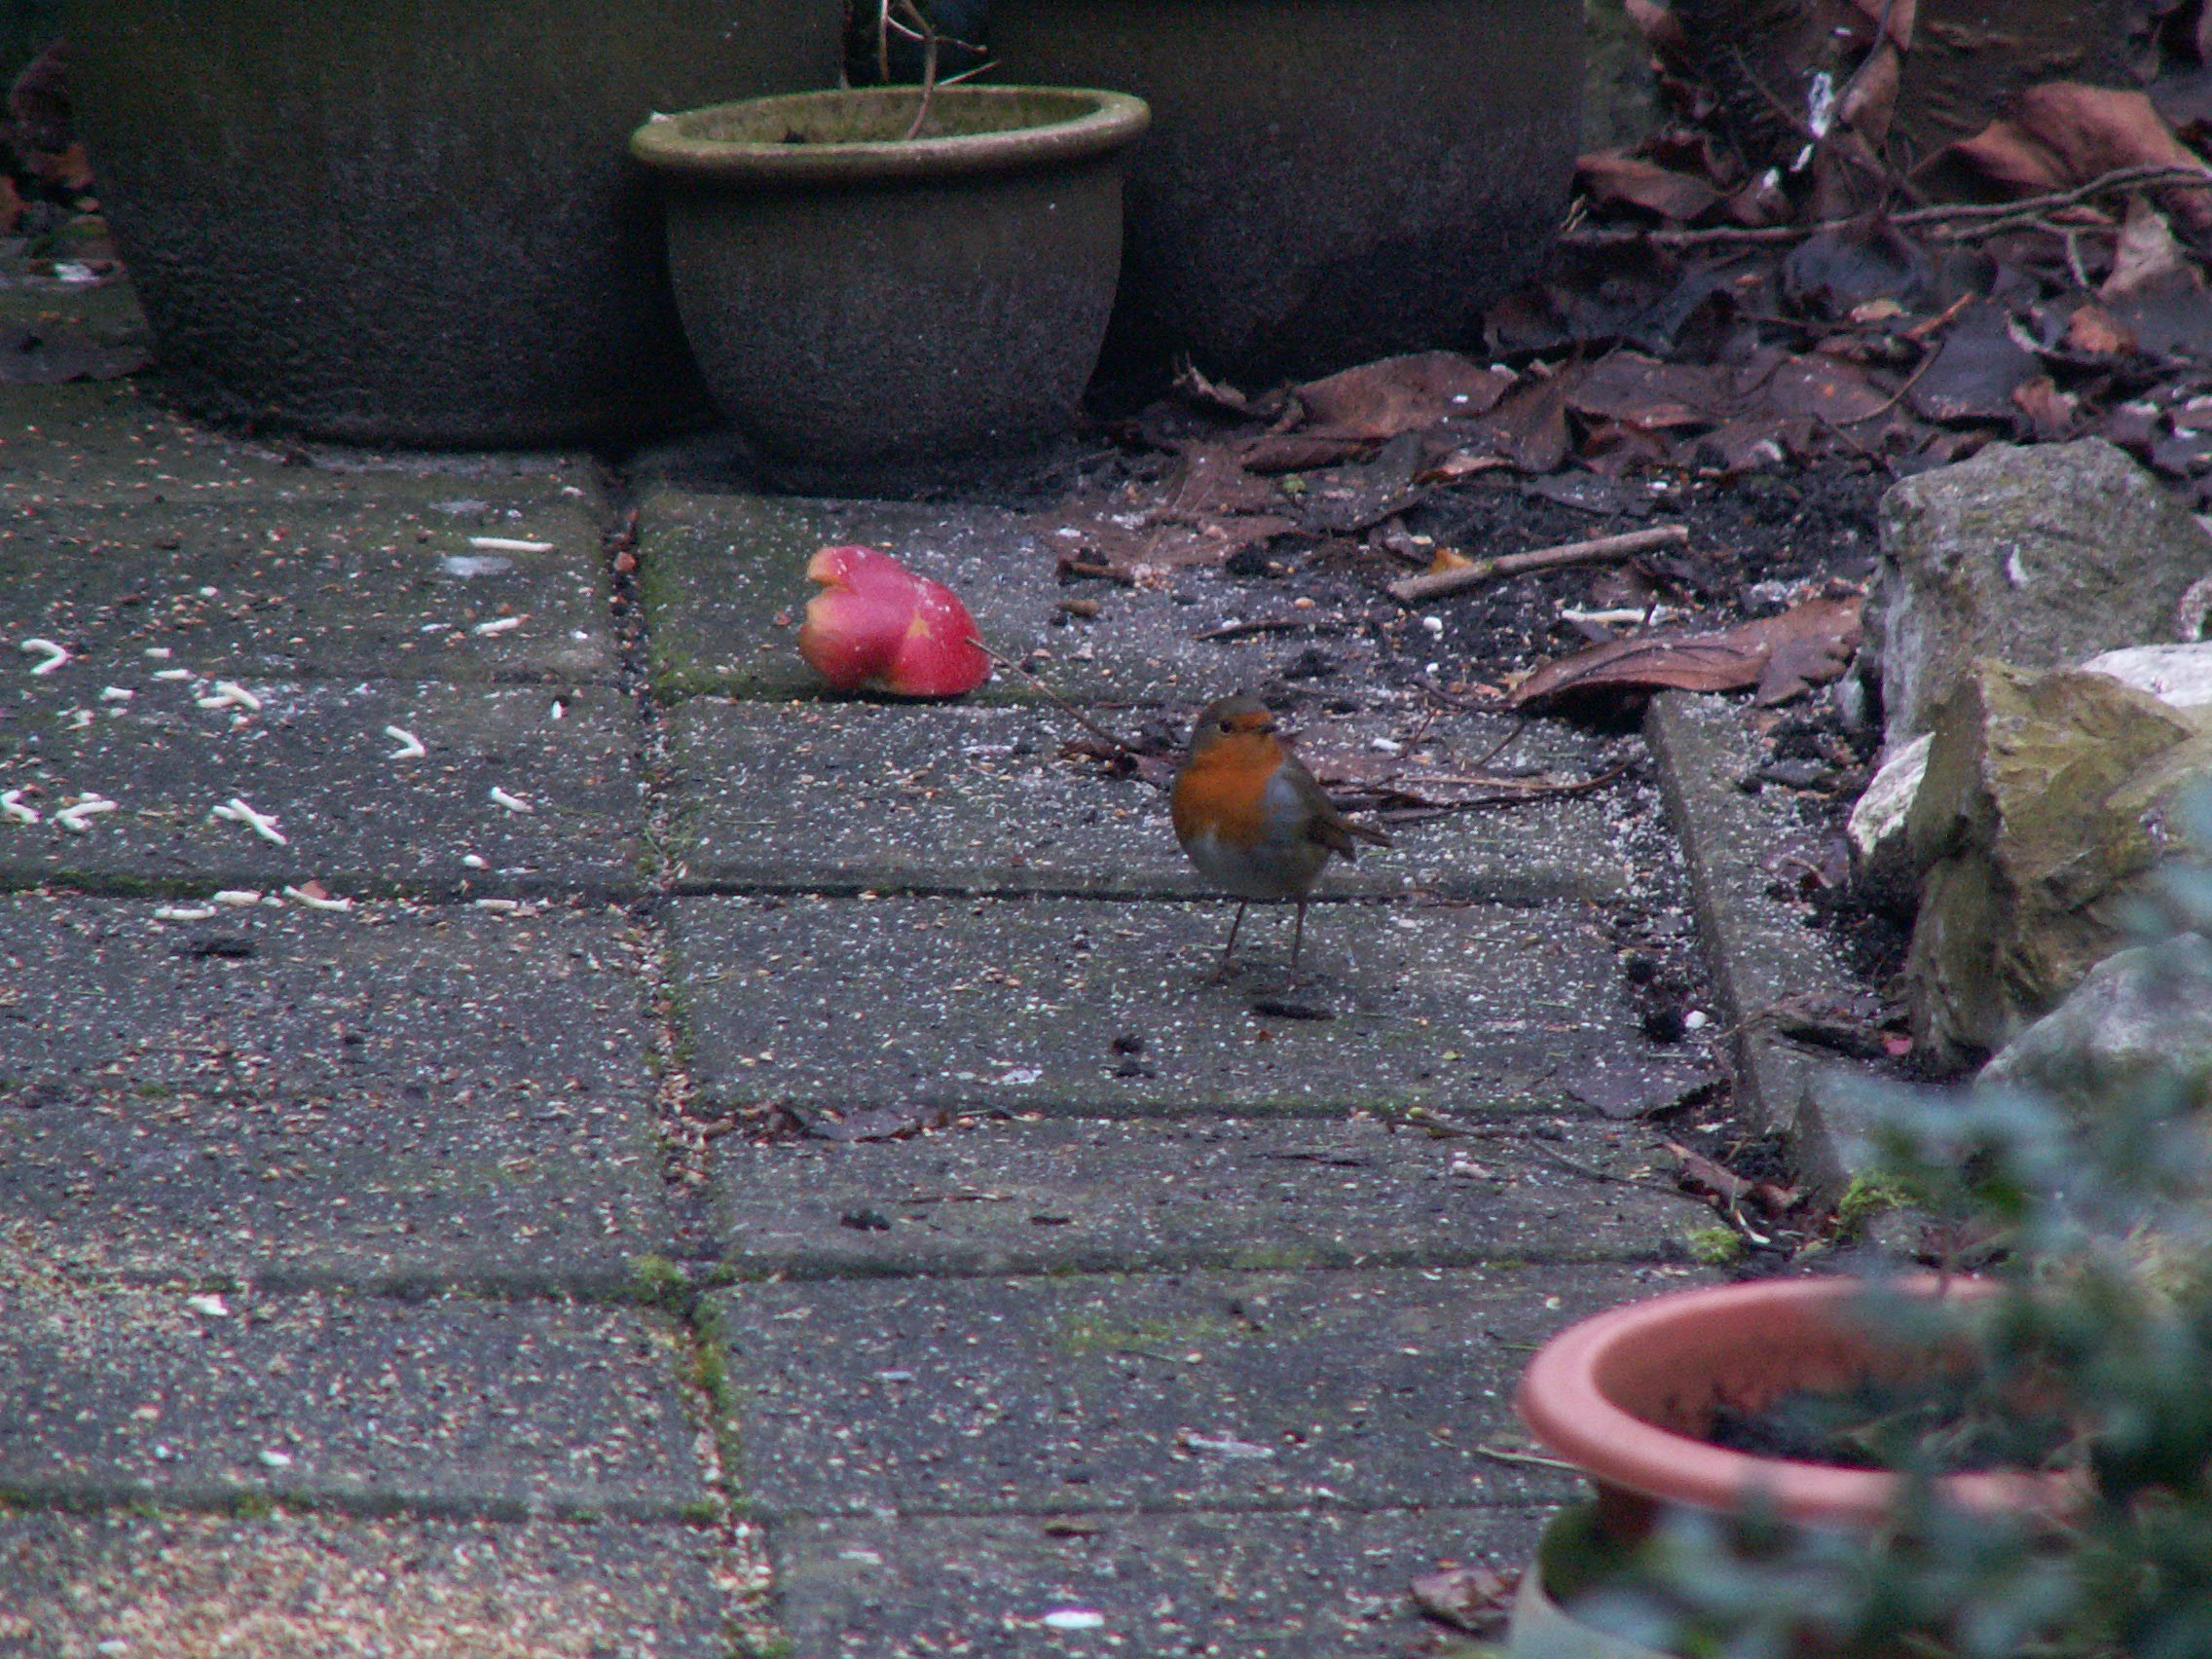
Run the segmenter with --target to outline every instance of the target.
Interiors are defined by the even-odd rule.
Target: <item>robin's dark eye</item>
[[[1226,719],[1218,721],[1218,729],[1224,733],[1232,733],[1235,728],[1232,720]]]

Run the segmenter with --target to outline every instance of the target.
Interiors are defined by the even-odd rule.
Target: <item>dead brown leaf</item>
[[[2039,441],[2050,442],[2061,441],[2071,432],[2077,419],[2078,401],[2073,395],[2059,390],[2049,375],[2040,375],[2015,387],[2010,400],[2027,417]]]
[[[2014,408],[2012,397],[2015,389],[2041,372],[2040,358],[2013,339],[2009,314],[1999,306],[1983,303],[1968,307],[1944,335],[1933,360],[1917,371],[1905,397],[1915,412],[1930,421],[2009,424]]]
[[[1613,641],[1546,663],[1514,689],[1505,702],[1513,709],[1599,690],[1669,688],[1708,692],[1757,686],[1754,701],[1763,706],[1785,701],[1841,673],[1860,643],[1862,599],[1811,599],[1776,616],[1757,618],[1722,632],[1663,634]]]
[[[1505,1618],[1519,1580],[1518,1570],[1502,1570],[1482,1567],[1458,1567],[1423,1574],[1410,1581],[1409,1594],[1420,1610],[1447,1624],[1475,1635],[1493,1633]]]
[[[2112,301],[2191,279],[2195,270],[2174,238],[2166,220],[2144,195],[2132,196],[2115,250],[2112,270],[2098,291],[2100,299]]]
[[[1160,521],[1185,516],[1193,521],[1239,513],[1264,512],[1281,508],[1285,501],[1279,486],[1247,470],[1237,448],[1232,444],[1193,442],[1182,445],[1165,484],[1166,502],[1153,514]]]
[[[1298,472],[1334,464],[1354,458],[1370,446],[1363,440],[1294,432],[1282,433],[1268,432],[1241,442],[1236,446],[1241,462],[1248,471],[1263,473]]]
[[[1849,425],[1880,414],[1895,401],[1860,368],[1820,352],[1793,356],[1778,364],[1765,382],[1761,403],[1775,418],[1822,420],[1832,425]]]
[[[1576,160],[1578,181],[1601,202],[1626,203],[1657,214],[1673,223],[1683,224],[1700,218],[1721,201],[1721,193],[1703,179],[1669,169],[1617,149],[1587,154]]]
[[[1408,431],[1425,429],[1446,420],[1480,415],[1495,405],[1513,384],[1511,376],[1492,371],[1456,352],[1439,350],[1383,358],[1295,387],[1295,394],[1307,417],[1299,428],[1308,434],[1377,444]]]
[[[1616,350],[1589,366],[1566,394],[1566,401],[1578,415],[1613,421],[1643,430],[1712,424],[1724,410],[1728,401],[1712,370],[1697,364],[1665,363],[1633,351]]]
[[[1471,424],[1478,437],[1522,471],[1538,474],[1556,471],[1566,461],[1570,449],[1564,393],[1579,371],[1567,367],[1549,377],[1528,376],[1492,410]]]
[[[2137,350],[2136,337],[2103,307],[2095,304],[2085,304],[2075,311],[2068,322],[2066,345],[2070,350],[2088,355],[2126,355]]]
[[[93,188],[94,174],[87,148],[82,142],[72,142],[56,152],[29,150],[22,157],[25,166],[40,181],[51,189],[75,195],[87,194]]]
[[[2156,187],[2159,200],[2198,234],[2212,230],[2212,170],[2174,134],[2146,92],[2051,81],[2021,92],[2008,116],[1931,158],[1930,168],[1955,157],[1996,183],[2019,194],[2040,194],[2066,189],[2122,167],[2145,165],[2192,167],[2208,173],[2208,185],[2175,184]]]

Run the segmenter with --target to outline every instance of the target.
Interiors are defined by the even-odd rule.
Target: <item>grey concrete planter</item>
[[[1094,91],[962,85],[936,89],[925,134],[905,140],[920,92],[899,87],[758,99],[688,112],[640,129],[632,150],[665,181],[672,275],[684,326],[716,400],[787,487],[901,491],[959,477],[1037,450],[1073,424],[1110,314],[1121,255],[1122,154],[1150,119],[1141,100]]]
[[[1126,267],[1111,353],[1160,363],[1174,350],[1192,352],[1201,367],[1247,382],[1324,373],[1394,351],[1476,344],[1483,308],[1535,274],[1564,215],[1578,134],[1583,45],[1580,0],[995,0],[990,45],[1004,78],[1113,88],[1145,97],[1156,127],[1130,160]]]
[[[614,8],[585,0],[366,0],[341,6],[314,0],[72,0],[73,88],[99,171],[100,193],[156,334],[160,364],[178,397],[197,411],[343,441],[426,447],[522,446],[624,439],[704,417],[707,405],[674,316],[652,187],[622,147],[646,114],[721,97],[830,85],[836,79],[842,8],[835,0],[646,0]]]

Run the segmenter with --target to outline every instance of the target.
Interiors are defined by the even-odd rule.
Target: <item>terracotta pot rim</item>
[[[678,178],[759,187],[813,188],[1064,166],[1108,156],[1135,141],[1151,125],[1150,107],[1139,97],[1099,89],[962,84],[936,88],[932,98],[940,104],[1004,105],[1049,99],[1073,112],[1058,120],[985,131],[896,140],[789,142],[718,136],[717,129],[756,122],[770,126],[813,112],[880,106],[912,107],[919,89],[899,87],[801,92],[739,100],[655,118],[631,136],[631,154],[656,171]]]
[[[1899,1494],[1899,1477],[1889,1472],[1839,1468],[1741,1453],[1656,1426],[1617,1405],[1601,1383],[1602,1369],[1619,1363],[1657,1334],[1781,1316],[1834,1316],[1866,1287],[1857,1278],[1825,1277],[1756,1281],[1672,1293],[1611,1309],[1569,1327],[1547,1342],[1528,1366],[1515,1401],[1523,1420],[1546,1448],[1584,1470],[1596,1482],[1654,1499],[1726,1513],[1761,1500],[1785,1517],[1802,1524],[1871,1526],[1891,1512]],[[1945,1476],[1938,1485],[1947,1501],[1979,1512],[2046,1513],[2065,1507],[2077,1484],[2063,1475],[2002,1471]],[[1932,1274],[1898,1279],[1894,1288],[1910,1295],[1935,1296],[1939,1282]],[[1953,1279],[1949,1295],[1978,1298],[1996,1289],[1989,1280]]]

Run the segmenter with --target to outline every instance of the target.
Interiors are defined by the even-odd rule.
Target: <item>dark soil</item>
[[[1936,1475],[2050,1467],[2075,1437],[2073,1427],[2057,1414],[2010,1410],[1977,1393],[1966,1379],[1931,1377],[1899,1382],[1869,1381],[1847,1392],[1793,1392],[1755,1412],[1721,1407],[1705,1437],[1715,1445],[1755,1456],[1856,1469],[1909,1469]]]
[[[1409,608],[1382,593],[1383,584],[1416,568],[1364,544],[1286,538],[1271,544],[1251,575],[1266,573],[1324,606],[1362,601],[1386,613],[1384,671],[1402,684],[1424,684],[1462,694],[1499,688],[1543,662],[1629,630],[1568,619],[1563,612],[1665,607],[1681,630],[1714,629],[1782,610],[1813,591],[1864,590],[1877,556],[1876,506],[1894,478],[1862,462],[1840,462],[1718,480],[1664,474],[1617,480],[1583,471],[1534,479],[1495,473],[1437,493],[1403,516],[1404,530],[1481,558],[1669,523],[1682,523],[1691,534],[1683,549],[1617,565],[1598,565],[1510,578]],[[1769,757],[1745,787],[1786,793],[1802,833],[1770,854],[1769,871],[1803,903],[1875,1000],[1902,962],[1910,921],[1851,887],[1843,826],[1871,774],[1880,742],[1879,713],[1848,680],[1756,716]],[[1625,697],[1548,716],[1628,730],[1641,718],[1642,699]],[[1585,492],[1591,506],[1568,505],[1559,495]]]

